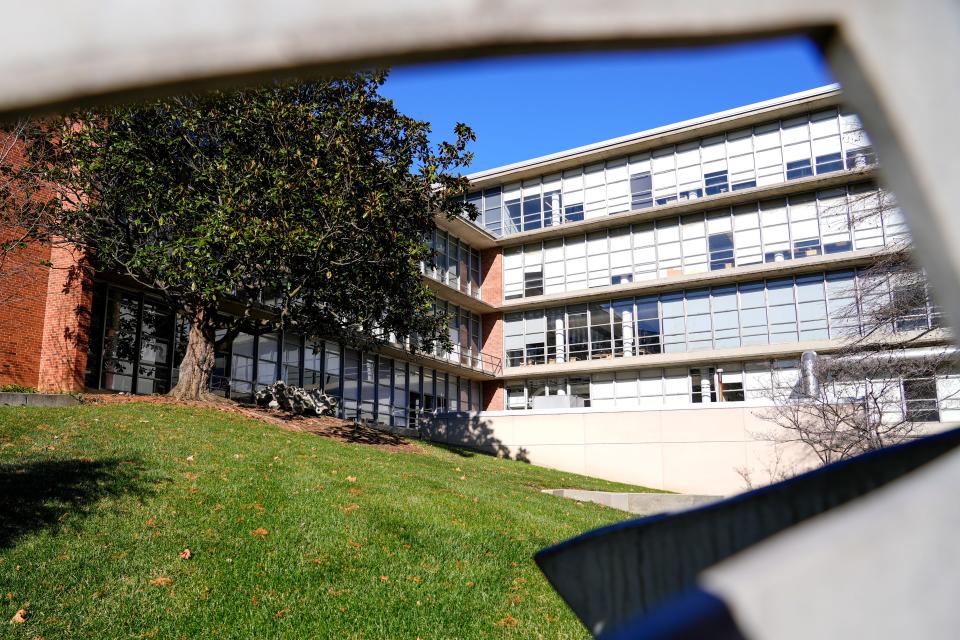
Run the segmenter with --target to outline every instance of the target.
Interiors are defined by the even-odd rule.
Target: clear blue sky
[[[450,139],[457,120],[472,126],[477,136],[474,161],[468,171],[478,171],[707,114],[828,84],[834,81],[815,47],[804,39],[795,38],[718,47],[657,51],[577,54],[502,58],[394,68],[382,90],[406,114],[432,123],[434,140]]]

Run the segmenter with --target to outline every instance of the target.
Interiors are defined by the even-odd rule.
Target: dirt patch
[[[87,394],[81,397],[83,403],[121,404],[136,403],[171,405],[215,410],[251,418],[272,424],[291,431],[308,433],[348,443],[361,444],[392,451],[417,452],[418,448],[402,437],[376,429],[367,425],[332,417],[310,417],[292,416],[275,411],[237,404],[231,400],[223,399],[196,401],[180,401],[164,396],[148,396],[105,394]]]

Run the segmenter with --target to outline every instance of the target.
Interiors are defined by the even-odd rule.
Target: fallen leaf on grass
[[[503,618],[499,620],[495,623],[495,626],[509,628],[513,628],[519,626],[519,620],[511,615],[509,614]]]
[[[26,609],[19,609],[11,619],[10,622],[14,624],[22,624],[26,621],[27,611]]]
[[[352,483],[356,482],[357,478],[353,476],[349,476],[345,479],[347,479],[347,481]]]
[[[266,529],[261,527],[251,531],[251,536],[256,537],[264,537],[270,532]]]
[[[423,579],[419,576],[408,576],[408,580],[415,583],[416,584],[421,584]]]
[[[185,548],[184,550],[180,552],[179,557],[184,560],[188,560],[192,558],[192,553],[190,549],[189,548]]]
[[[352,547],[356,549],[358,549],[363,548],[361,544],[352,540],[348,540],[348,544]]]
[[[170,578],[165,576],[161,576],[156,578],[149,580],[149,584],[156,586],[167,586],[171,585],[174,581]]]
[[[284,608],[275,613],[273,617],[276,619],[282,618],[283,616],[287,614],[290,610],[289,608]]]
[[[359,496],[363,495],[363,491],[361,489],[354,487],[353,487],[349,489],[349,493],[354,496]]]
[[[343,510],[345,514],[348,514],[360,507],[360,505],[356,503],[349,503],[351,504],[341,505],[341,509]]]

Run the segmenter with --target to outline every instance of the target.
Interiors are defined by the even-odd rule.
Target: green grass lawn
[[[538,549],[589,529],[629,517],[625,513],[542,494],[540,488],[640,489],[509,461],[416,443],[412,452],[401,453],[289,431],[257,421],[216,411],[137,403],[54,409],[0,408],[0,603],[0,638],[424,638],[568,638],[588,635],[537,570],[531,558]],[[24,624],[7,623],[21,607],[29,612]],[[193,558],[178,557],[188,547]]]

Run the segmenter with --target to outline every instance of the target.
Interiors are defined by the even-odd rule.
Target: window
[[[704,179],[706,188],[705,191],[707,195],[713,195],[729,191],[728,175],[727,170],[723,170],[705,174]]]
[[[343,355],[343,396],[342,401],[343,413],[343,417],[347,419],[352,419],[358,417],[359,405],[360,375],[360,353],[354,349],[346,348]]]
[[[391,405],[393,393],[392,376],[394,365],[394,360],[379,357],[377,372],[377,422],[384,424],[390,424],[391,420]]]
[[[712,348],[712,325],[710,309],[710,292],[706,290],[686,291],[686,318],[687,340],[687,350],[691,351]]]
[[[590,319],[590,355],[591,359],[610,357],[612,353],[611,308],[609,303],[591,303],[589,307]]]
[[[616,284],[632,282],[633,278],[631,235],[629,226],[609,230],[610,261],[610,284]]]
[[[813,175],[811,164],[809,159],[803,159],[787,162],[787,179],[790,180],[801,178]]]
[[[504,206],[506,214],[505,221],[506,228],[505,233],[510,234],[522,231],[522,215],[519,185],[514,185],[512,189],[504,188]]]
[[[495,236],[500,236],[502,232],[501,209],[501,193],[500,188],[485,190],[484,197],[483,224],[490,233]]]
[[[546,343],[545,328],[545,318],[543,310],[525,312],[524,319],[525,365],[545,364],[545,349]]]
[[[570,361],[574,361],[587,359],[589,351],[588,332],[588,314],[586,305],[575,305],[567,308],[567,321],[568,325],[567,334],[567,345]]]
[[[523,382],[514,382],[506,383],[506,409],[511,410],[527,409],[527,405],[525,395],[525,387]]]
[[[522,247],[510,247],[503,250],[503,268],[504,290],[504,298],[508,300],[523,297],[524,288],[523,273],[523,268],[524,256]]]
[[[782,279],[767,281],[767,294],[770,325],[770,343],[785,342],[794,342],[798,340],[797,333],[797,321],[796,306],[794,294],[794,284],[792,279]]]
[[[283,341],[283,347],[281,373],[281,379],[287,384],[296,386],[300,386],[300,337],[285,333]]]
[[[169,389],[169,383],[171,372],[172,340],[175,316],[161,301],[144,298],[141,304],[140,335],[139,356],[137,361],[136,380],[136,393],[166,393]]]
[[[318,388],[323,389],[324,379],[322,363],[324,346],[307,341],[303,349],[303,358],[304,362],[303,373],[303,386],[307,389],[314,389]]]
[[[542,252],[541,244],[537,243],[524,246],[523,262],[524,297],[543,295],[543,275]]]
[[[257,377],[258,386],[266,386],[274,383],[277,379],[278,349],[278,340],[276,335],[260,335],[258,342],[258,362]]]
[[[660,353],[660,325],[658,309],[658,300],[656,296],[636,299],[636,328],[637,340],[636,355]]]
[[[840,152],[821,155],[816,157],[816,173],[819,174],[842,170],[843,168],[843,164]]]
[[[590,377],[571,377],[569,380],[570,394],[571,396],[580,398],[584,407],[591,407],[590,386]]]
[[[731,230],[712,232],[708,237],[708,244],[710,263],[710,270],[720,270],[734,268],[734,238]],[[729,217],[724,217],[727,226],[729,226]]]
[[[403,427],[407,425],[408,417],[408,395],[406,386],[407,380],[407,364],[396,360],[394,370],[392,407],[393,425]]]
[[[538,229],[542,226],[542,220],[541,197],[539,193],[523,197],[523,230],[526,231]]]
[[[504,319],[504,344],[506,360],[506,365],[509,367],[519,366],[523,364],[524,358],[523,326],[523,316],[519,313],[505,314]]]
[[[695,403],[712,402],[716,402],[717,395],[715,386],[713,384],[713,379],[715,375],[715,368],[698,368],[690,369],[691,393],[691,402]]]
[[[925,378],[908,379],[903,381],[903,393],[906,415],[906,419],[915,422],[934,422],[940,419],[937,395],[937,387],[935,378]]]
[[[724,402],[740,402],[745,400],[744,380],[743,373],[740,366],[735,364],[730,364],[717,367],[716,372],[717,396]]]
[[[685,325],[682,293],[662,295],[660,299],[662,315],[662,339],[663,351],[667,353],[686,351]]]
[[[374,420],[376,408],[375,406],[376,382],[376,356],[372,354],[364,354],[362,361],[362,373],[360,381],[361,388],[360,399],[360,417],[365,420]]]
[[[866,148],[848,150],[846,154],[846,163],[847,169],[862,169],[877,163],[876,155],[871,146]]]
[[[633,174],[630,177],[631,205],[631,209],[642,209],[651,207],[653,205],[652,194],[652,182],[651,175],[649,171]]]

